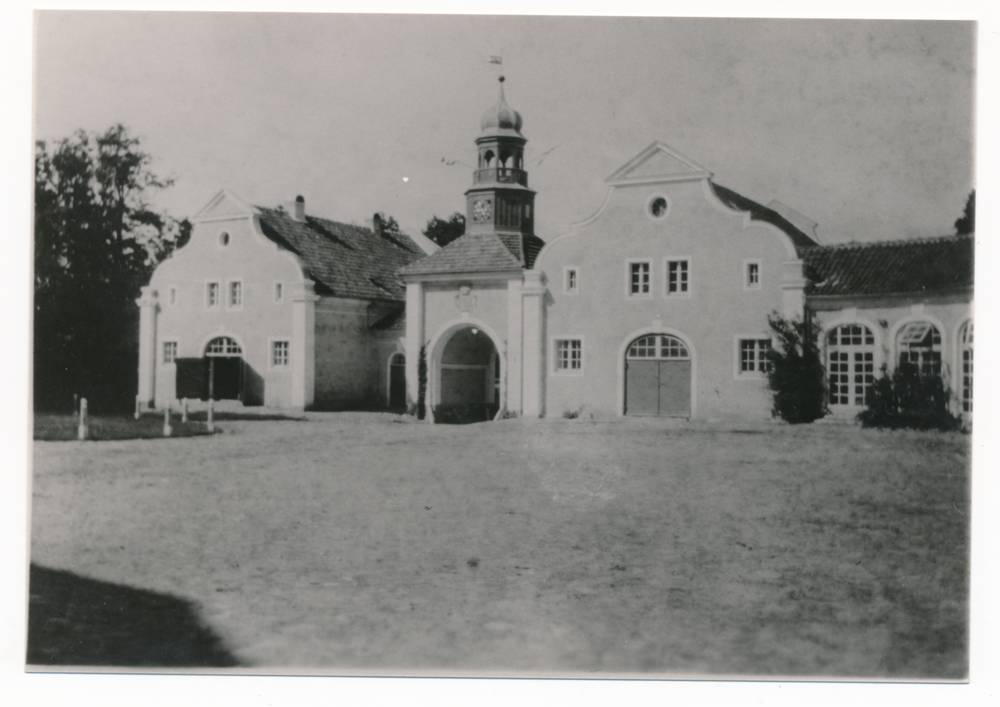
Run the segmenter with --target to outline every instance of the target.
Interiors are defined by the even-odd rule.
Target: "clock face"
[[[489,222],[492,218],[492,199],[481,199],[475,201],[473,205],[473,217],[475,222]]]

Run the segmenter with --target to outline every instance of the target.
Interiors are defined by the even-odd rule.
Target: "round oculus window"
[[[228,232],[222,232],[219,237],[219,244],[222,246],[227,246],[230,241],[230,236]]]
[[[656,197],[650,202],[649,207],[650,212],[653,217],[658,218],[665,216],[668,208],[667,200],[663,197]]]

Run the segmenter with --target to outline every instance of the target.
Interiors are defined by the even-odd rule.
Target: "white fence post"
[[[83,440],[87,439],[89,426],[87,417],[88,415],[86,398],[80,398],[80,408],[79,412],[80,418],[78,429],[78,439]]]
[[[138,395],[136,396],[135,405],[134,417],[137,421],[140,417],[140,396]]]
[[[207,429],[210,433],[214,432],[214,400],[210,398],[208,402],[207,423]]]
[[[184,398],[182,402],[182,423],[188,423],[188,399]]]
[[[169,402],[168,401],[165,407],[165,412],[163,434],[166,438],[172,435],[172,428],[170,422],[170,415],[171,411]]]

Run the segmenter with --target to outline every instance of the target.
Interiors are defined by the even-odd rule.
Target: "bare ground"
[[[238,662],[264,672],[521,675],[726,675],[965,679],[968,663],[969,437],[955,434],[873,431],[838,425],[733,425],[646,420],[505,422],[456,427],[398,423],[389,415],[312,414],[307,421],[228,420],[221,435],[191,439],[35,443],[31,561],[46,567],[191,601]]]

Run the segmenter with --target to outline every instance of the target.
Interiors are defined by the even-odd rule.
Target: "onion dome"
[[[481,126],[482,136],[506,135],[518,137],[523,137],[520,132],[522,125],[522,119],[520,114],[506,103],[503,88],[504,76],[499,77],[500,85],[500,90],[498,102],[484,113],[481,120]]]

